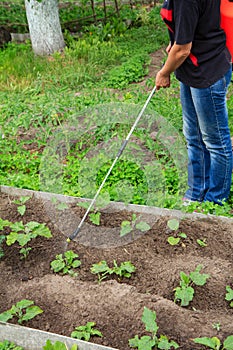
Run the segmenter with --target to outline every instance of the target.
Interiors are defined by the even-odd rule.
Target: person
[[[187,143],[188,159],[188,186],[183,200],[194,201],[207,201],[221,204],[229,198],[232,176],[232,147],[229,127],[226,97],[227,89],[231,80],[232,73],[231,56],[226,46],[226,38],[225,33],[220,26],[220,0],[165,0],[161,10],[161,16],[168,28],[170,39],[170,43],[166,50],[168,55],[163,67],[158,72],[155,79],[157,89],[170,87],[170,76],[173,71],[180,84],[180,95],[183,118],[183,132]]]

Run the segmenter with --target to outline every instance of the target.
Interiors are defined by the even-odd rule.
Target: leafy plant
[[[4,251],[2,245],[5,241],[6,240],[6,236],[4,235],[0,235],[0,260],[4,255]]]
[[[142,221],[138,221],[137,215],[134,212],[132,215],[132,220],[131,222],[126,220],[122,221],[121,225],[120,236],[121,237],[122,237],[131,232],[135,229],[145,232],[149,230],[150,228],[150,227],[146,222]]]
[[[59,341],[55,341],[53,345],[51,341],[52,340],[47,340],[46,343],[47,344],[43,346],[43,350],[78,350],[78,346],[77,344],[73,344],[70,348],[63,342]]]
[[[25,215],[26,207],[25,203],[32,197],[28,196],[21,196],[20,198],[13,201],[13,203],[17,204],[18,206],[17,205],[17,210],[21,216]]]
[[[227,292],[225,296],[225,300],[229,301],[230,303],[230,307],[233,307],[233,290],[230,286],[226,286],[226,290]]]
[[[24,350],[23,347],[19,346],[18,347],[15,343],[8,340],[4,340],[3,342],[0,342],[0,350]]]
[[[179,300],[181,306],[188,306],[191,301],[193,300],[194,294],[194,289],[192,286],[193,284],[199,286],[203,286],[206,282],[210,275],[206,274],[201,274],[200,272],[202,268],[202,265],[198,265],[195,270],[188,275],[181,271],[180,274],[180,278],[181,278],[180,282],[180,286],[175,288],[175,302]]]
[[[77,268],[81,265],[81,261],[78,259],[78,254],[75,253],[71,250],[68,251],[64,252],[64,254],[60,254],[56,255],[56,259],[51,262],[51,268],[55,273],[60,272],[63,274],[68,274],[73,277],[78,275],[77,274],[74,270],[72,270]]]
[[[224,341],[222,345],[221,342],[219,338],[215,337],[209,338],[210,337],[205,337],[197,338],[193,339],[194,342],[198,344],[201,344],[211,349],[218,350],[233,350],[233,335],[229,335]]]
[[[179,345],[174,341],[169,341],[167,337],[168,336],[163,335],[157,336],[157,332],[159,328],[156,321],[156,312],[152,311],[146,307],[144,307],[144,309],[142,317],[142,321],[145,325],[145,327],[146,331],[151,333],[151,335],[145,335],[141,337],[140,338],[137,334],[134,338],[130,339],[129,340],[129,346],[133,348],[137,348],[139,350],[151,350],[156,347],[158,349],[163,349],[168,350],[172,348],[177,349],[179,348]]]
[[[197,243],[198,243],[200,247],[206,247],[207,246],[206,239],[197,239]]]
[[[9,222],[2,222],[2,225],[7,226],[11,229],[11,233],[6,236],[6,244],[9,246],[13,245],[17,241],[20,247],[25,247],[26,248],[19,250],[21,251],[19,252],[23,254],[23,257],[27,257],[28,254],[31,249],[30,247],[26,247],[25,246],[33,239],[39,236],[47,238],[51,238],[52,236],[50,229],[43,223],[43,224],[33,221],[28,222],[24,225],[22,221],[13,223]]]
[[[82,340],[89,341],[92,335],[93,336],[97,336],[101,337],[103,336],[101,332],[97,329],[94,328],[95,324],[95,322],[87,322],[86,325],[76,327],[74,331],[71,333],[71,337],[74,338]]]
[[[93,264],[91,268],[91,273],[96,274],[98,275],[98,279],[99,283],[110,275],[114,274],[120,277],[123,277],[130,278],[132,273],[137,269],[135,267],[130,261],[122,262],[119,267],[115,259],[113,263],[115,265],[111,268],[110,268],[105,260],[103,260],[96,264]]]
[[[177,235],[179,237],[169,236],[167,240],[169,244],[173,246],[179,244],[181,239],[183,239],[187,238],[187,236],[186,234],[182,232],[178,232]],[[173,231],[177,231],[179,228],[179,220],[175,219],[169,219],[167,223],[168,228]]]
[[[12,319],[14,317],[18,318],[18,323],[21,324],[33,318],[39,314],[40,314],[44,311],[39,307],[35,305],[34,306],[34,301],[25,299],[24,299],[14,304],[16,305],[12,305],[11,309],[8,310],[0,314],[0,321],[5,322]]]

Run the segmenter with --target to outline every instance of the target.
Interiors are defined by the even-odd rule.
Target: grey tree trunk
[[[38,55],[49,55],[53,53],[62,49],[65,45],[60,23],[58,8],[58,0],[25,0],[26,14],[29,27],[30,36],[34,53]]]

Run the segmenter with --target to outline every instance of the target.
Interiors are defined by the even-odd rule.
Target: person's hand
[[[161,88],[166,88],[170,87],[170,75],[164,75],[163,71],[162,70],[162,69],[157,73],[156,78],[155,85],[156,83],[156,89],[159,90]]]
[[[170,51],[172,46],[171,43],[172,42],[170,42],[166,49],[166,53],[169,54]]]

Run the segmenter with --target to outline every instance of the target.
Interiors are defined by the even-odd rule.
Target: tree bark
[[[25,0],[26,13],[29,29],[32,46],[34,53],[38,55],[49,55],[64,48],[65,45],[60,23],[58,7],[58,0],[44,0],[40,1],[34,0]]]

